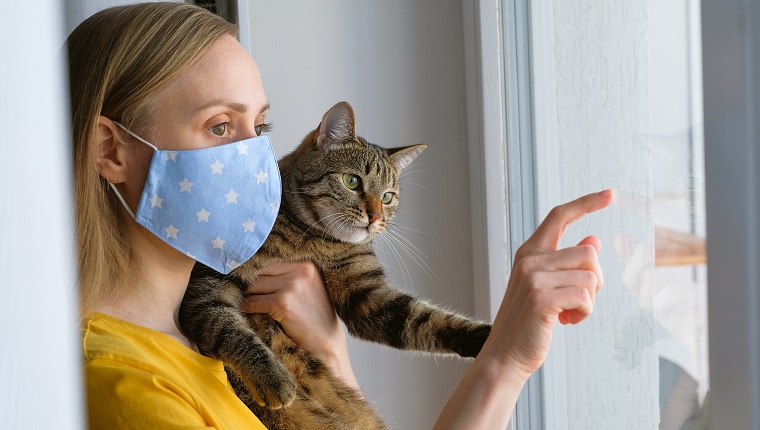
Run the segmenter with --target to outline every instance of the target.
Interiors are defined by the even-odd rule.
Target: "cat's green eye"
[[[344,173],[342,179],[344,184],[348,189],[353,190],[359,187],[361,181],[359,177],[358,176],[346,173],[345,175]]]
[[[382,199],[382,203],[387,205],[388,204],[392,202],[394,195],[392,192],[386,192],[385,194],[384,192]]]

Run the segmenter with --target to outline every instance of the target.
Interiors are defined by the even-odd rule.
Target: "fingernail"
[[[606,198],[610,196],[612,194],[612,190],[610,189],[606,189],[608,190],[604,190],[598,193],[598,196],[602,198]]]

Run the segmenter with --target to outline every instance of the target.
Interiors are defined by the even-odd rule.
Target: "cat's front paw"
[[[265,366],[257,366],[257,371],[249,371],[239,372],[240,376],[253,399],[260,406],[272,409],[277,409],[288,406],[292,403],[296,395],[296,386],[292,378],[289,373],[280,361],[272,357]]]
[[[482,323],[469,328],[466,332],[457,342],[455,350],[461,357],[476,357],[481,350],[486,340],[490,334],[492,324]]]

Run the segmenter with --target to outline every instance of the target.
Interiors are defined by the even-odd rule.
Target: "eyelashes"
[[[269,122],[265,122],[256,126],[255,129],[257,136],[261,136],[264,133],[271,132],[273,129],[273,123]]]
[[[230,135],[234,129],[234,124],[230,121],[226,121],[212,126],[207,129],[211,134],[218,138],[227,138],[231,137]],[[265,133],[273,131],[273,123],[270,122],[266,122],[255,126],[254,129],[256,136],[260,136]]]

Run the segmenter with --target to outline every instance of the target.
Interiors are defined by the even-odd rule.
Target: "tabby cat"
[[[269,429],[384,429],[384,425],[362,396],[333,376],[327,366],[296,345],[267,314],[245,315],[239,311],[244,291],[268,263],[275,261],[312,261],[322,272],[329,297],[337,313],[352,335],[396,348],[475,357],[490,332],[490,326],[438,308],[389,286],[372,246],[372,240],[383,232],[398,206],[399,174],[427,145],[416,145],[402,148],[384,149],[356,136],[354,111],[347,102],[336,104],[325,114],[319,126],[305,138],[299,147],[279,161],[283,188],[281,208],[271,234],[252,259],[225,276],[197,264],[180,310],[180,325],[202,353],[225,362],[230,380],[238,394]]]

